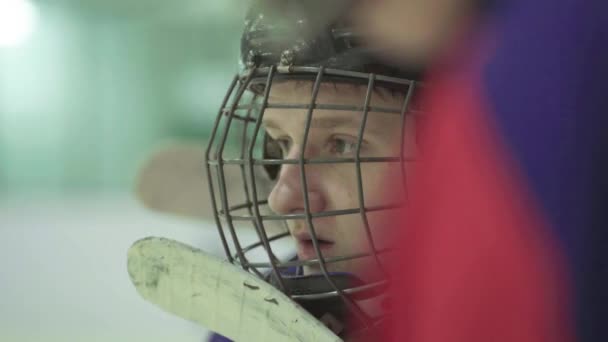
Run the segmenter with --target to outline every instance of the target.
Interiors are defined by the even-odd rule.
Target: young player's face
[[[306,164],[305,171],[310,212],[315,213],[347,209],[359,209],[360,203],[356,163]],[[303,158],[309,159],[330,158],[355,158],[358,138],[363,115],[360,111],[314,110]],[[351,256],[370,251],[364,221],[360,212],[352,214],[313,218],[312,222],[324,257]],[[360,149],[360,157],[398,157],[402,125],[400,115],[393,113],[369,112]],[[281,147],[285,159],[300,159],[304,140],[307,111],[302,109],[267,109],[263,120],[266,131]],[[366,209],[394,203],[403,188],[401,178],[387,179],[388,174],[396,174],[400,167],[399,163],[378,162],[374,163],[361,163],[361,171],[363,198]],[[269,204],[272,210],[279,214],[303,213],[305,204],[299,164],[284,164],[281,168],[277,181],[269,197]],[[331,104],[363,106],[367,87],[333,83],[322,85],[317,100],[317,104]],[[288,103],[309,104],[311,97],[311,83],[286,82],[272,85],[269,103]],[[288,220],[289,232],[296,241],[299,260],[317,259],[305,220]],[[387,211],[367,212],[367,217],[371,234],[377,247],[387,247],[386,238],[390,235],[387,224],[380,224]],[[383,89],[377,89],[372,94],[370,107],[400,109],[403,103],[403,96]],[[362,268],[369,272],[370,267],[365,265],[374,259],[366,258],[328,264],[330,270],[359,274]],[[304,268],[305,274],[320,272],[318,266],[308,266]]]

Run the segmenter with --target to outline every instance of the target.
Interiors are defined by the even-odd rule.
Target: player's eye
[[[333,154],[346,155],[355,153],[357,148],[357,141],[353,138],[354,139],[339,137],[333,137],[330,142],[330,150]]]
[[[277,138],[279,139],[275,139],[276,144],[278,145],[281,150],[283,157],[287,156],[290,150],[292,143],[291,139],[287,138]]]

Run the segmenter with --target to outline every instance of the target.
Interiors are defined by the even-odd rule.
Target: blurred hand
[[[363,27],[363,33],[371,45],[387,52],[384,56],[393,62],[401,63],[416,67],[426,64],[437,52],[459,29],[471,12],[474,4],[474,0],[360,0],[353,13],[353,19],[359,27]]]

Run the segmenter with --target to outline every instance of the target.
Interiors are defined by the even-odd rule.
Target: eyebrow
[[[311,120],[311,128],[324,129],[328,129],[347,126],[359,128],[359,124],[354,124],[353,118],[341,117],[325,117],[317,118],[313,117]],[[265,127],[267,128],[280,130],[282,128],[273,120],[264,118],[263,121]]]

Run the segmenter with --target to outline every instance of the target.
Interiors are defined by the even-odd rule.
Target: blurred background
[[[140,298],[130,284],[126,270],[126,251],[133,241],[148,235],[168,236],[220,254],[216,231],[208,223],[165,216],[144,209],[135,199],[132,192],[137,167],[156,146],[174,139],[204,140],[210,131],[213,118],[230,81],[237,69],[238,46],[245,5],[237,0],[208,1],[192,0],[0,0],[0,232],[2,271],[0,275],[0,341],[201,341],[206,333],[204,329],[163,312]]]

